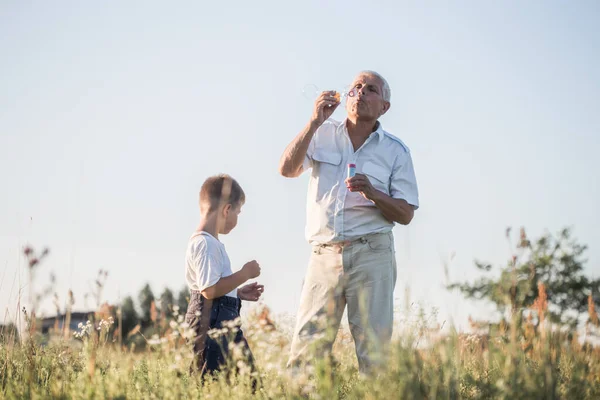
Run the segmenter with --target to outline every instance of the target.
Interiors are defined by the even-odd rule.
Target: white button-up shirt
[[[372,133],[361,147],[355,152],[347,131],[345,120],[341,122],[329,119],[318,128],[311,141],[303,165],[303,170],[311,170],[307,200],[307,211],[306,238],[310,244],[322,244],[355,239],[370,233],[390,232],[395,224],[385,218],[373,202],[366,199],[358,192],[350,192],[344,182],[347,177],[347,167],[349,163],[356,164],[356,173],[361,173],[366,175],[374,188],[396,199],[403,199],[418,209],[418,190],[410,151],[401,140],[383,130],[381,125]]]

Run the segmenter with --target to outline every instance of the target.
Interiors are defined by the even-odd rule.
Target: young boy
[[[186,280],[191,292],[191,296],[185,320],[196,333],[194,340],[195,366],[203,375],[223,369],[230,352],[229,343],[230,333],[216,338],[209,337],[208,331],[215,328],[220,330],[229,321],[235,320],[240,314],[241,300],[257,301],[263,292],[265,286],[253,283],[237,288],[247,281],[260,275],[260,267],[256,261],[247,262],[237,273],[232,273],[230,261],[224,246],[219,240],[219,234],[228,234],[237,224],[238,216],[245,201],[245,195],[238,182],[227,175],[219,175],[208,178],[201,187],[199,202],[201,218],[198,228],[189,240],[186,255]],[[235,334],[234,342],[241,346],[251,370],[254,370],[253,356],[240,328]]]

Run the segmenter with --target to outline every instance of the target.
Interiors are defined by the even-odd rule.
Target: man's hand
[[[336,91],[324,91],[320,95],[315,102],[312,118],[311,116],[311,124],[314,124],[315,127],[318,127],[324,123],[333,113],[340,103],[339,99],[336,95]]]
[[[345,180],[347,187],[351,192],[359,192],[368,200],[373,201],[376,190],[371,183],[366,175],[357,173],[356,175],[352,177]]]
[[[286,148],[280,159],[279,166],[279,172],[282,176],[290,178],[300,176],[303,170],[303,163],[305,159],[310,142],[317,130],[333,113],[340,103],[340,100],[335,91],[327,91],[321,93],[315,102],[313,113],[308,123],[303,129]]]
[[[238,296],[241,300],[250,301],[257,301],[260,297],[264,291],[264,285],[259,285],[257,282],[249,284],[239,288],[237,292]]]
[[[408,225],[411,221],[414,215],[414,207],[403,199],[396,199],[374,188],[368,178],[363,174],[357,174],[354,176],[345,180],[346,185],[351,192],[360,192],[367,200],[372,201],[381,212],[384,217],[390,221],[399,223],[403,225]]]
[[[258,263],[254,260],[252,260],[244,265],[242,268],[244,275],[247,279],[250,279],[258,277],[260,275],[261,269]]]

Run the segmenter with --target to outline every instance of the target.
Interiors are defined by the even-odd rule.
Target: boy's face
[[[238,217],[241,212],[241,209],[244,203],[241,203],[236,206],[230,205],[232,204],[227,204],[223,209],[223,214],[222,214],[224,221],[221,232],[219,232],[223,234],[227,234],[236,227],[238,221]]]

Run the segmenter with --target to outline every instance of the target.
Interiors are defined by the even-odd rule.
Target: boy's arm
[[[227,277],[223,277],[215,284],[205,289],[201,292],[204,297],[210,300],[219,297],[223,296],[230,292],[248,280],[256,277],[260,275],[260,265],[255,261],[251,261],[244,265],[241,270]]]
[[[221,278],[216,284],[205,289],[201,292],[204,297],[210,300],[219,297],[223,296],[230,292],[248,280],[249,278],[246,277],[243,270],[241,270],[227,277]]]

